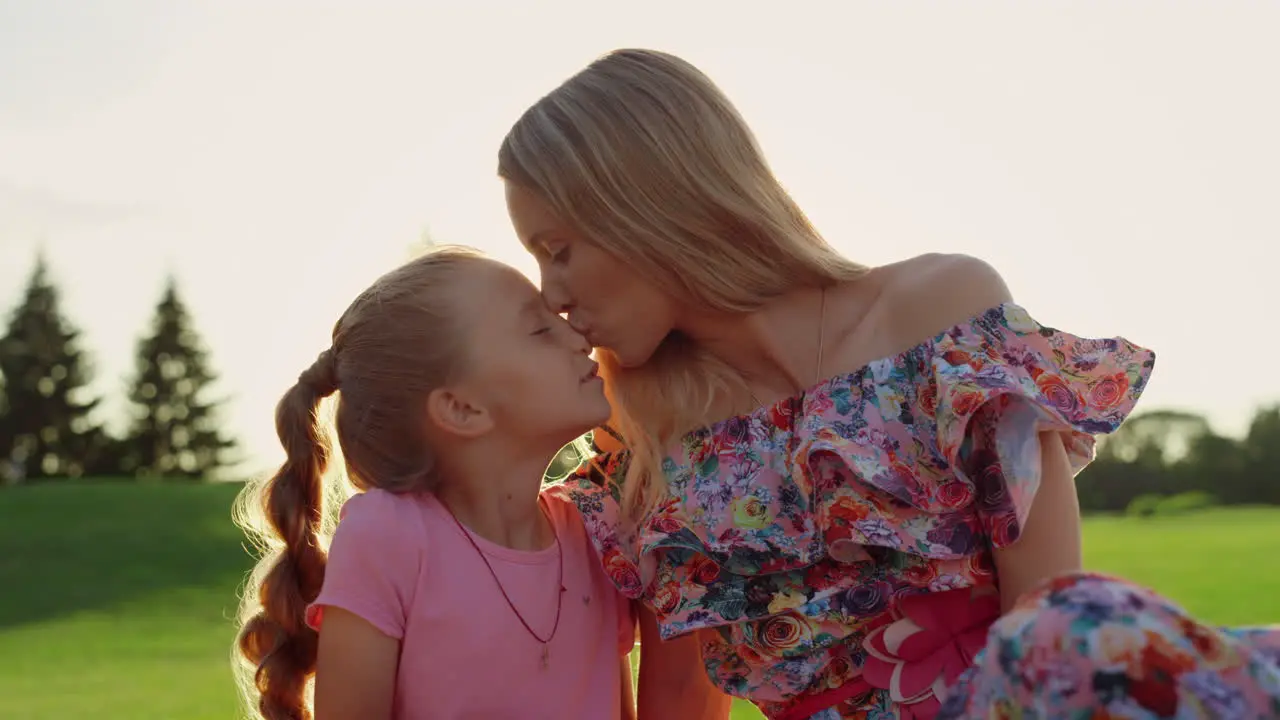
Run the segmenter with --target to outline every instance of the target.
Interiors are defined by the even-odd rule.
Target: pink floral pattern
[[[1038,430],[1060,430],[1075,470],[1093,458],[1095,435],[1114,431],[1133,408],[1153,369],[1154,354],[1122,339],[1086,339],[1040,326],[1017,305],[1005,303],[900,353],[820,383],[802,394],[684,436],[664,458],[669,495],[631,532],[620,527],[618,502],[626,452],[599,457],[558,488],[576,503],[615,583],[624,593],[653,607],[663,638],[699,632],[708,675],[723,691],[753,700],[770,718],[801,718],[838,705],[841,717],[929,717],[978,648],[995,615],[992,549],[1017,540],[1039,483]]]
[[[1051,579],[1034,592],[1027,593],[993,627],[978,658],[949,688],[935,720],[993,720],[1105,718],[1109,720],[1153,720],[1160,717],[1181,720],[1267,720],[1280,717],[1280,627],[1214,628],[1198,622],[1168,600],[1134,583],[1090,573],[1080,573]]]

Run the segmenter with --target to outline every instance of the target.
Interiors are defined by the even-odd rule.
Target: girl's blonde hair
[[[335,520],[330,510],[345,493],[343,487],[325,481],[333,450],[319,412],[322,399],[338,392],[334,424],[347,480],[358,490],[380,488],[395,492],[432,489],[437,481],[432,455],[425,441],[425,394],[449,381],[466,361],[461,340],[466,329],[459,326],[450,291],[459,267],[483,257],[470,248],[448,247],[430,252],[381,277],[349,306],[333,328],[332,343],[283,396],[276,408],[276,429],[287,459],[271,478],[247,486],[237,499],[234,516],[262,553],[240,605],[240,631],[234,653],[235,668],[250,716],[276,720],[309,720],[311,716],[310,686],[315,670],[318,634],[306,624],[305,611],[321,590],[327,557],[326,542]]]
[[[747,313],[796,288],[828,286],[864,274],[866,268],[840,255],[825,241],[772,173],[754,136],[731,102],[707,76],[683,59],[653,50],[623,49],[601,57],[530,107],[508,133],[499,151],[499,176],[533,193],[593,243],[621,259],[650,282],[682,301],[720,311]],[[608,382],[617,428],[632,453],[623,485],[624,512],[634,522],[666,491],[661,466],[664,450],[681,435],[709,423],[726,394],[746,387],[740,375],[683,336],[673,332],[643,366],[624,369],[609,352],[601,352],[602,369]]]

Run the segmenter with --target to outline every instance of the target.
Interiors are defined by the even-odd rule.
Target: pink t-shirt
[[[564,550],[564,596],[559,627],[549,645],[547,668],[541,668],[542,645],[520,624],[478,554],[439,501],[429,494],[395,494],[375,489],[347,500],[332,543],[322,591],[308,611],[308,622],[318,629],[324,606],[340,607],[361,617],[386,634],[402,641],[393,716],[399,720],[460,720],[464,718],[617,719],[621,708],[619,658],[634,647],[635,627],[629,604],[606,576],[575,507],[548,494],[543,501]],[[553,625],[556,610],[558,561],[556,546],[532,553],[505,548],[471,533],[515,606],[533,630],[545,639]]]

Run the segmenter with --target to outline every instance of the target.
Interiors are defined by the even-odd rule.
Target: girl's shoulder
[[[420,517],[424,506],[424,498],[416,493],[395,493],[375,488],[356,493],[345,500],[339,513],[339,525],[357,523],[370,526],[382,523],[401,524],[405,521],[415,517]],[[387,528],[389,532],[397,528]]]
[[[346,546],[370,547],[374,553],[389,547],[416,557],[415,566],[421,561],[422,551],[427,539],[428,511],[426,498],[416,493],[392,493],[378,488],[357,493],[345,500],[339,512],[339,519],[332,539],[330,551]]]

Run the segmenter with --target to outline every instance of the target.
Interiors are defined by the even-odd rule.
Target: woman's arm
[[[1039,486],[1023,526],[1021,536],[1009,546],[995,549],[994,556],[1003,613],[1009,611],[1021,595],[1050,577],[1080,570],[1082,566],[1080,513],[1074,480],[1062,436],[1057,432],[1040,433],[1041,457],[1041,477]]]
[[[1055,431],[1040,434],[1041,456],[1041,481],[1019,539],[1009,546],[993,550],[1003,610],[1007,612],[1021,595],[1050,577],[1079,570],[1082,566],[1079,509],[1073,476],[1061,435]],[[925,337],[940,327],[946,327],[1001,303],[1012,301],[1012,294],[999,273],[987,263],[976,258],[954,255],[926,255],[913,261],[913,269],[895,292],[898,308],[897,325],[910,330],[904,337]]]
[[[320,628],[315,689],[315,720],[391,720],[395,682],[401,642],[384,634],[359,616],[334,606],[326,606]]]
[[[667,641],[661,640],[654,615],[640,603],[636,603],[641,656],[636,694],[635,715],[626,715],[628,699],[624,699],[624,718],[637,717],[641,720],[727,720],[732,706],[732,699],[715,688],[707,678],[696,634]],[[624,449],[622,442],[611,432],[602,428],[593,432],[593,441],[598,451],[608,453]],[[630,697],[631,680],[629,656],[624,656],[624,693]]]
[[[666,641],[659,637],[656,619],[648,609],[641,607],[639,612],[641,659],[639,672],[638,715],[640,720],[727,720],[733,700],[714,687],[706,676],[697,635],[692,634]]]
[[[637,714],[634,690],[633,686],[634,680],[631,668],[630,655],[624,655],[620,658],[621,704],[621,712],[619,716],[621,720],[636,720]]]

